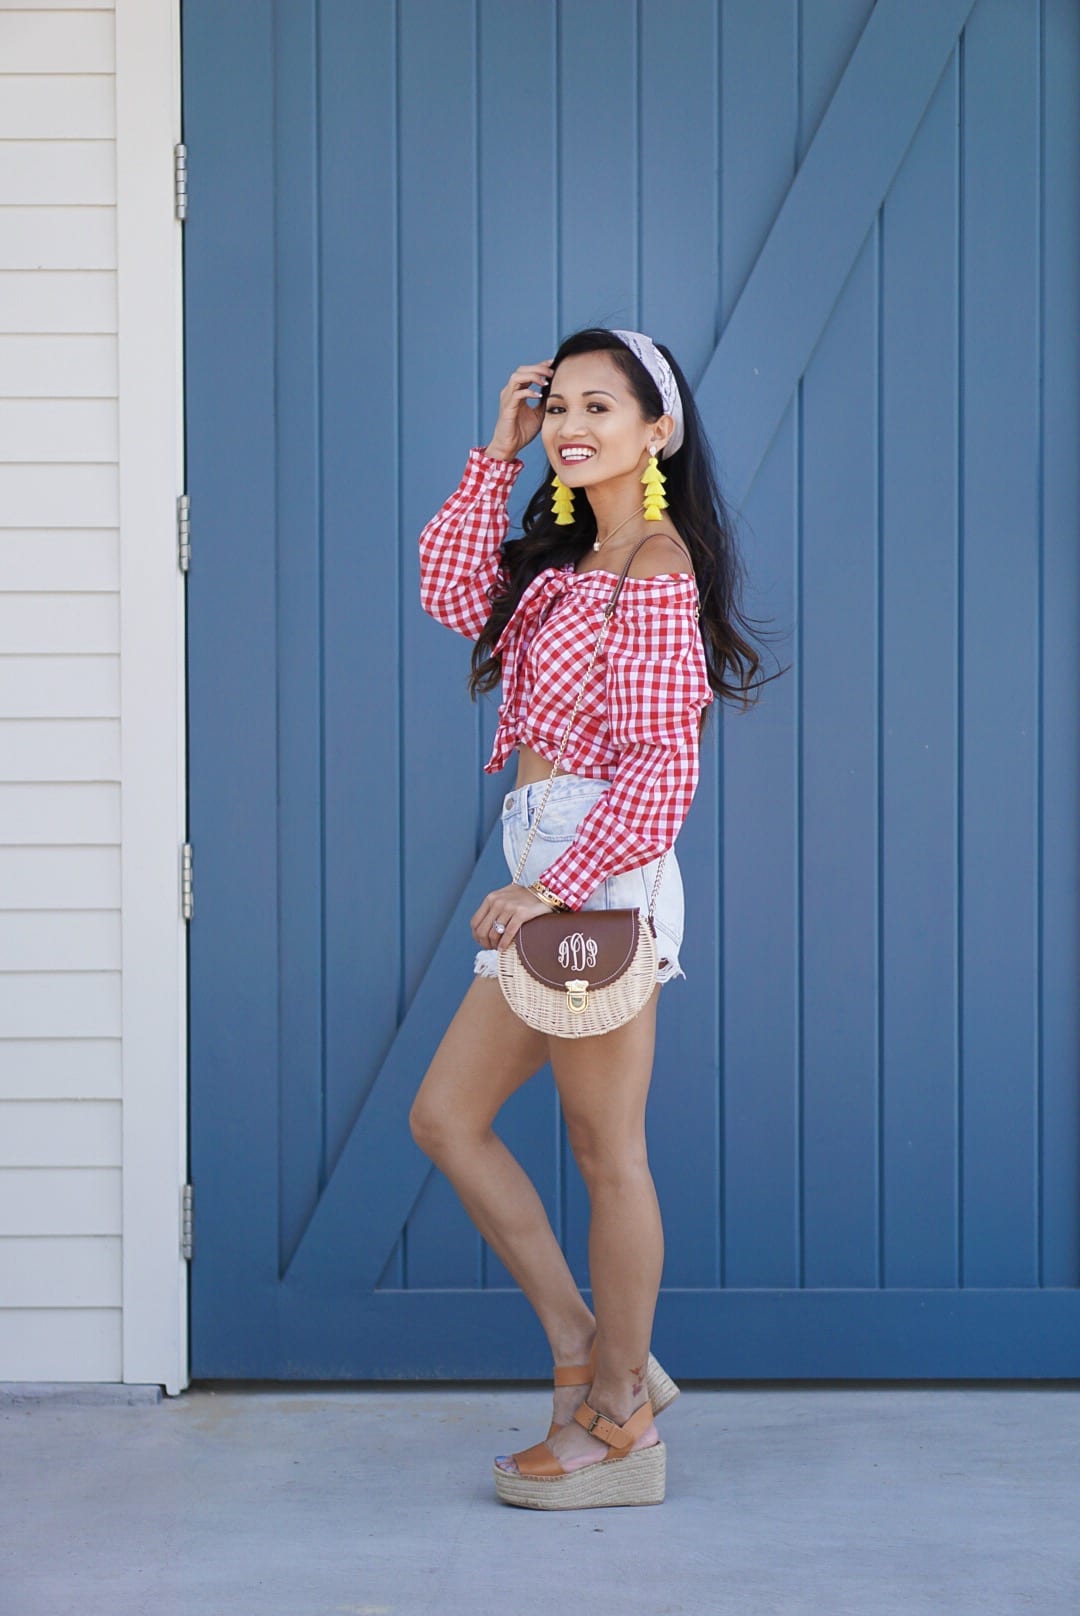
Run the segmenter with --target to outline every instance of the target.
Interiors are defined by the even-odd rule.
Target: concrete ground
[[[1080,1384],[1059,1383],[691,1386],[659,1419],[668,1448],[668,1498],[660,1507],[547,1513],[514,1509],[494,1501],[490,1458],[540,1439],[548,1423],[551,1394],[535,1387],[268,1386],[203,1383],[172,1399],[135,1388],[0,1388],[0,1611],[3,1616],[492,1616],[657,1616],[685,1612],[748,1616],[1080,1616]]]

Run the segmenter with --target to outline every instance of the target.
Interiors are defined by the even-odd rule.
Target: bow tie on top
[[[580,575],[574,573],[573,563],[567,563],[564,567],[542,571],[530,583],[522,593],[516,610],[501,632],[494,648],[497,652],[501,650],[512,625],[516,634],[537,624],[548,607],[572,586],[573,580]]]

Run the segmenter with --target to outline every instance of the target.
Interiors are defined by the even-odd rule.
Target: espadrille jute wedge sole
[[[657,1504],[664,1502],[666,1481],[666,1446],[662,1439],[652,1446],[634,1451],[624,1458],[604,1460],[556,1478],[529,1477],[505,1472],[495,1467],[496,1493],[503,1502],[521,1507],[548,1510]]]
[[[515,1506],[538,1509],[560,1509],[657,1504],[664,1501],[666,1481],[666,1448],[662,1441],[635,1450],[633,1443],[649,1429],[655,1415],[648,1399],[620,1426],[584,1402],[573,1418],[612,1450],[608,1457],[566,1472],[545,1441],[512,1456],[519,1469],[516,1474],[493,1465],[496,1493],[501,1501]]]
[[[670,1405],[680,1394],[680,1388],[666,1372],[655,1357],[650,1352],[647,1364],[646,1383],[654,1414],[658,1414]]]

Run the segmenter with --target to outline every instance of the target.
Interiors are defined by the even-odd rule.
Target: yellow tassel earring
[[[574,521],[573,507],[574,493],[573,489],[564,484],[556,473],[553,480],[553,500],[552,511],[555,517],[555,525],[571,525]]]
[[[661,520],[661,511],[669,507],[664,495],[663,486],[667,479],[659,469],[656,451],[650,447],[650,460],[640,480],[645,487],[644,520]]]

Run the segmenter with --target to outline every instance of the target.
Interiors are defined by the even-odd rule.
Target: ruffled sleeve
[[[540,880],[573,909],[580,909],[603,879],[647,864],[673,845],[689,810],[699,778],[699,718],[713,698],[695,607],[685,599],[673,604],[639,597],[626,609],[619,605],[604,642],[605,686],[609,733],[618,758],[611,784],[583,818],[573,841],[540,875]]]
[[[482,447],[472,447],[459,485],[424,527],[419,538],[421,604],[426,614],[475,641],[491,613],[492,598],[500,581],[500,547],[510,526],[506,507],[510,491],[525,462],[520,459],[505,461],[488,455]]]

